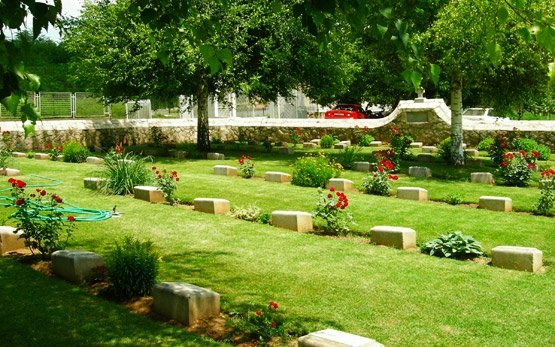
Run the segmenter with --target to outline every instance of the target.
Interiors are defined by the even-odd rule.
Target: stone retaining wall
[[[342,140],[354,140],[358,132],[365,131],[379,140],[388,142],[392,125],[398,126],[404,133],[411,134],[416,141],[429,145],[437,144],[449,136],[451,112],[442,99],[415,99],[417,100],[401,101],[397,107],[388,117],[372,120],[281,119],[271,118],[210,118],[210,137],[217,137],[224,141],[232,141],[241,140],[251,142],[258,142],[268,139],[272,141],[291,141],[291,136],[295,133],[302,133],[301,143],[320,137],[325,134],[331,134]],[[24,139],[20,121],[0,122],[0,130],[13,132],[17,150],[42,150],[47,143],[58,147],[69,140],[75,140],[89,147],[99,147],[108,148],[120,143],[131,145],[154,143],[176,144],[196,141],[196,119],[151,119],[145,120],[50,120],[38,123],[36,127],[36,136]],[[518,128],[523,136],[533,138],[555,151],[555,121],[508,121],[501,120],[494,122],[466,121],[463,125],[465,143],[474,147],[481,139]]]

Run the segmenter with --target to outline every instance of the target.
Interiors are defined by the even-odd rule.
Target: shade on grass
[[[408,252],[370,245],[368,239],[356,236],[340,239],[293,232],[281,229],[164,205],[153,205],[127,197],[104,196],[82,188],[82,179],[92,175],[96,169],[94,165],[57,163],[20,159],[15,164],[25,173],[36,173],[63,179],[64,185],[53,189],[67,200],[84,207],[111,209],[115,205],[123,214],[122,218],[78,225],[71,247],[105,253],[113,246],[113,241],[129,234],[154,241],[163,256],[159,281],[182,281],[210,288],[222,294],[222,306],[225,311],[236,311],[275,300],[285,308],[289,318],[308,331],[332,327],[373,338],[387,345],[436,345],[455,346],[496,345],[554,345],[555,298],[552,294],[555,278],[549,266],[546,273],[532,274],[500,269],[477,263],[434,258],[415,252]],[[352,193],[349,208],[358,223],[357,230],[363,233],[375,225],[394,225],[410,227],[417,231],[417,242],[422,243],[449,231],[460,230],[481,242],[488,254],[494,246],[504,244],[536,247],[543,250],[547,266],[553,264],[555,245],[554,219],[526,214],[494,212],[433,202],[423,203]],[[234,205],[245,206],[253,203],[268,212],[279,209],[314,211],[318,190],[265,182],[261,179],[216,176],[212,174],[213,161],[183,161],[163,160],[165,168],[178,170],[181,179],[177,196],[183,198],[209,197],[228,198]],[[59,281],[42,279],[21,265],[3,259],[0,276],[10,279],[10,296],[18,295],[20,314],[13,315],[14,324],[29,325],[28,315],[38,309],[45,317],[49,308],[41,308],[40,303],[56,300],[52,305],[84,321],[89,314],[87,302],[96,300]],[[109,303],[102,303],[116,313],[103,311],[100,326],[81,324],[67,318],[57,323],[96,344],[131,343],[134,334],[123,332],[110,319],[125,321],[131,328],[140,330],[143,320]],[[145,321],[150,326],[142,336],[153,336],[170,344],[175,340],[186,339],[181,332]],[[512,194],[510,189],[457,183],[455,189],[469,195],[486,195],[487,190],[498,189],[503,193]],[[288,160],[281,157],[279,165],[253,156],[261,176],[267,165],[273,171],[289,171]],[[36,334],[50,334],[49,341],[68,342],[62,330],[45,325],[38,328]],[[43,280],[48,284],[28,295],[19,292]],[[449,182],[430,181],[430,190],[438,188],[449,190]],[[105,340],[93,335],[103,333],[106,324],[114,327]],[[344,175],[356,181],[360,174],[348,172]],[[413,180],[402,176],[400,186]],[[538,193],[528,188],[522,190],[531,195]],[[234,166],[234,160],[223,162]],[[520,196],[510,196],[517,202]],[[61,297],[60,292],[72,294]]]

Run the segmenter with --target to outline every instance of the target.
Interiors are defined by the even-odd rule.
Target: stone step
[[[213,214],[226,214],[230,212],[230,201],[224,199],[214,198],[197,198],[193,200],[193,202],[195,211]]]
[[[212,290],[186,283],[172,282],[162,282],[154,286],[152,290],[153,304],[153,309],[164,317],[178,321],[187,326],[192,324],[199,320],[220,316],[220,295]]]
[[[426,167],[420,167],[412,166],[410,167],[409,168],[409,175],[410,177],[423,178],[427,178],[432,177],[432,173],[430,169]]]
[[[399,187],[397,190],[397,198],[402,199],[420,201],[427,201],[428,199],[428,192],[427,190],[423,188],[413,187]]]
[[[313,231],[312,215],[310,213],[298,211],[273,211],[271,221],[274,226],[288,229],[301,232]]]
[[[303,336],[298,339],[298,347],[383,347],[384,345],[372,339],[332,329],[327,329],[316,332],[310,333],[307,335]]]
[[[26,248],[24,243],[24,239],[19,237],[23,234],[23,231],[21,230],[14,234],[16,228],[11,226],[0,226],[0,256],[1,256],[9,252],[17,250]]]
[[[404,227],[384,226],[376,226],[370,229],[370,237],[373,243],[380,245],[383,245],[400,249],[411,249],[416,247],[416,233],[413,229]]]
[[[493,175],[489,172],[474,172],[472,173],[471,174],[471,183],[478,183],[491,184],[495,184],[495,180]]]
[[[291,182],[292,178],[290,174],[282,172],[266,172],[265,175],[265,180],[269,182],[273,182],[284,183]]]
[[[479,207],[485,209],[495,211],[499,211],[508,212],[512,211],[512,199],[507,197],[487,196],[481,196],[479,199]]]
[[[333,188],[338,191],[348,192],[354,190],[353,183],[353,181],[347,179],[337,178],[333,178],[328,180],[327,184],[327,188]]]
[[[238,174],[237,168],[232,166],[224,165],[217,165],[213,166],[214,174],[218,175],[231,176],[237,176]]]
[[[163,193],[158,187],[150,186],[134,186],[134,198],[154,203],[161,203],[166,201]]]
[[[497,267],[522,271],[535,272],[539,271],[543,264],[543,252],[535,248],[528,247],[506,246],[497,246],[492,249],[492,264]]]
[[[93,269],[104,265],[103,257],[93,252],[78,250],[60,250],[52,253],[52,265],[54,274],[59,277],[78,284],[87,279]]]

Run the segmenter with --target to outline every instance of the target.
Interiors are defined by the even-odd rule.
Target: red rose
[[[261,316],[262,314],[263,313],[259,310],[257,310],[256,313],[257,316]]]
[[[332,194],[328,194],[327,196],[328,200],[330,198],[332,198]]]
[[[177,175],[177,171],[172,171],[172,175]]]
[[[504,161],[499,164],[503,167],[509,166],[508,165],[509,163],[505,161]]]
[[[13,177],[8,179],[8,183],[12,184],[15,183],[15,179]]]
[[[335,190],[334,186],[333,188],[332,186],[329,190],[331,191],[329,192],[334,192]]]
[[[41,196],[45,196],[46,195],[46,191],[45,190],[41,190],[40,193]]]
[[[15,204],[18,205],[23,205],[25,201],[23,200],[25,199],[20,199],[16,200]]]
[[[529,169],[531,170],[535,168],[535,165],[533,163],[529,163],[528,166]]]
[[[277,327],[277,323],[275,322],[271,322],[271,327],[273,328]]]
[[[67,218],[69,222],[74,222],[75,221],[75,217],[73,216],[68,216],[68,218]]]
[[[17,187],[21,189],[25,187],[26,185],[26,183],[25,182],[20,180],[16,180],[16,182],[15,183]]]

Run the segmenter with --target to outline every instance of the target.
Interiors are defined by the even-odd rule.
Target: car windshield
[[[341,105],[336,105],[334,108],[334,110],[344,110],[351,111],[355,110],[356,106],[354,105],[349,105],[339,104]]]

